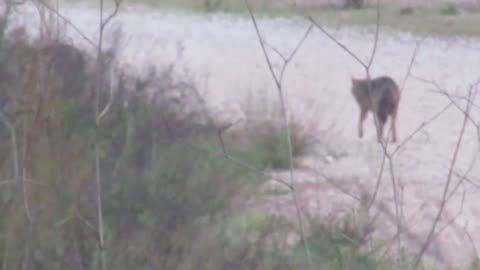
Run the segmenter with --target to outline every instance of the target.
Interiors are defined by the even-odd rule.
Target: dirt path
[[[310,213],[325,214],[357,206],[357,202],[340,191],[339,186],[359,197],[362,188],[373,191],[383,156],[376,142],[371,117],[366,123],[366,136],[362,141],[356,137],[358,110],[349,90],[350,76],[363,77],[362,68],[349,56],[315,29],[285,73],[285,87],[291,109],[300,115],[314,112],[320,129],[329,129],[328,136],[323,133],[318,136],[328,141],[338,158],[329,163],[321,157],[309,161],[310,167],[332,178],[337,186],[326,183],[318,174],[300,171],[296,175],[300,188],[301,201]],[[223,15],[198,15],[186,13],[158,13],[141,9],[125,11],[115,22],[121,25],[128,41],[123,52],[123,59],[141,65],[148,63],[160,65],[177,60],[178,67],[186,67],[205,91],[213,110],[238,116],[236,109],[247,93],[260,93],[275,98],[274,87],[250,21],[242,17]],[[416,252],[423,241],[437,212],[463,120],[463,114],[453,106],[435,121],[427,125],[410,140],[393,158],[395,177],[400,190],[405,226],[412,235],[405,238],[409,251]],[[475,243],[480,243],[480,205],[477,201],[480,190],[480,162],[472,160],[478,151],[477,130],[469,123],[464,135],[449,192],[451,196],[438,227],[441,231],[427,255],[444,259],[441,267],[467,265],[474,259],[474,249],[468,235],[472,237]],[[428,38],[422,44],[412,71],[415,76],[435,80],[451,93],[465,94],[467,87],[479,77],[480,49],[479,40],[454,38],[443,40]],[[407,82],[402,96],[398,126],[400,142],[449,103],[447,98],[431,91],[434,87],[411,77]],[[374,75],[388,74],[402,84],[412,53],[419,38],[405,33],[382,33],[372,71]],[[259,24],[267,42],[286,54],[293,48],[309,24],[303,21],[280,19],[261,19]],[[395,232],[395,208],[388,166],[380,188],[375,210],[383,209],[377,223],[377,231],[383,238]],[[372,49],[373,29],[358,28],[345,28],[340,30],[330,29],[333,34],[365,60]],[[95,34],[96,14],[86,9],[78,8],[64,11],[66,15],[90,36]],[[283,197],[261,207],[283,206],[282,212],[292,211],[291,200]],[[281,63],[280,58],[270,51],[276,69]],[[473,108],[472,119],[479,121],[479,106]],[[456,176],[464,174],[469,167],[468,180],[461,180]]]

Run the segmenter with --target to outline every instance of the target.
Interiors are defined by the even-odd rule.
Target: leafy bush
[[[254,152],[249,153],[255,155],[248,157],[250,160],[254,160],[262,164],[262,168],[285,169],[289,168],[290,164],[290,159],[288,145],[288,135],[284,125],[283,117],[280,110],[280,106],[276,103],[260,98],[256,100],[248,100],[245,104],[243,108],[245,116],[244,129],[239,133],[246,132],[240,136],[246,138],[247,143]],[[309,155],[317,142],[316,137],[317,132],[315,122],[303,116],[289,115],[289,127],[292,156],[294,163],[297,158]]]
[[[440,9],[440,13],[443,15],[457,15],[459,12],[459,10],[456,4],[454,3],[448,3]]]
[[[97,226],[95,174],[96,153],[99,153],[102,183],[102,194],[108,262],[116,269],[177,269],[191,253],[190,247],[210,227],[229,216],[231,200],[263,181],[263,177],[210,153],[215,147],[219,148],[216,127],[205,110],[205,105],[192,83],[174,73],[172,67],[152,72],[146,76],[132,75],[131,71],[119,69],[115,74],[115,88],[104,82],[114,69],[106,64],[99,70],[93,57],[65,41],[41,36],[31,42],[21,29],[17,29],[6,39],[2,40],[2,54],[9,63],[2,72],[2,100],[13,100],[1,108],[16,133],[10,134],[2,127],[1,159],[0,176],[25,185],[26,194],[17,193],[17,189],[1,190],[2,214],[10,218],[0,220],[0,237],[2,241],[2,265],[14,269],[71,269],[96,269],[99,248]],[[23,181],[17,178],[15,162],[21,163]],[[13,138],[16,142],[15,151],[21,156],[15,161],[10,142]],[[110,108],[102,119],[96,115],[104,108]],[[233,153],[250,150],[233,146]]]
[[[322,267],[322,269],[363,269],[368,270],[377,268],[377,261],[371,256],[361,251],[358,243],[354,239],[350,239],[348,236],[341,233],[337,233],[330,230],[323,226],[318,226],[313,229],[308,238],[308,242],[310,245],[311,251],[315,259],[315,263]]]
[[[217,10],[221,7],[222,3],[223,0],[203,0],[204,2],[204,7],[206,11],[213,11]]]

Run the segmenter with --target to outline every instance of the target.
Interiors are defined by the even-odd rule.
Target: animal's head
[[[359,88],[360,84],[362,80],[358,79],[357,79],[352,76],[351,79],[351,89],[352,91],[358,88]]]

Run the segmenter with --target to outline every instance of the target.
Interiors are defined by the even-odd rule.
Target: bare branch
[[[35,0],[37,1],[45,8],[47,9],[65,22],[72,27],[73,30],[79,35],[89,44],[93,47],[96,48],[97,46],[94,41],[90,39],[87,35],[84,34],[82,30],[79,29],[73,22],[63,15],[58,11],[53,8],[52,8],[43,0]]]
[[[442,199],[441,203],[436,216],[426,239],[420,251],[415,260],[415,264],[414,265],[416,269],[417,269],[426,250],[430,244],[434,236],[436,228],[445,207],[450,184],[452,179],[453,173],[457,158],[463,138],[468,121],[468,118],[471,106],[467,103],[467,108],[462,126],[456,146],[453,155],[449,171],[444,188]],[[469,91],[469,98],[471,97],[472,91]]]
[[[280,82],[283,82],[284,73],[288,65],[293,58],[297,53],[298,51],[305,41],[313,28],[313,24],[311,24],[304,34],[301,40],[300,41],[288,57],[285,59],[284,64],[282,70],[280,74]]]
[[[457,214],[453,217],[449,219],[449,220],[443,227],[439,228],[438,233],[437,231],[434,237],[437,237],[444,231],[449,227],[462,215],[465,201],[466,195],[466,191],[464,190],[462,194],[461,203]],[[451,198],[447,198],[447,202],[449,199]]]
[[[478,157],[479,152],[477,151],[471,161],[469,166],[465,172],[464,174],[459,176],[459,173],[455,171],[453,172],[455,175],[456,176],[460,178],[460,179],[452,190],[452,191],[447,197],[447,201],[449,201],[456,193],[456,192],[460,186],[461,185],[466,181],[468,176],[473,169],[476,163],[476,161]]]
[[[406,84],[406,82],[411,75],[411,71],[415,62],[420,46],[424,39],[423,39],[418,42],[417,42],[413,53],[410,60],[409,65],[401,86],[400,93],[402,94]]]
[[[288,57],[285,61],[286,63],[290,62],[297,53],[298,51],[301,47],[309,35],[314,26],[315,25],[311,24],[310,25],[299,42],[297,44],[293,51],[292,51]]]
[[[283,71],[282,71],[279,79],[276,75],[274,71],[259,30],[255,17],[249,4],[248,0],[244,0],[246,6],[257,34],[258,40],[261,46],[263,53],[271,74],[276,86],[280,102],[284,125],[287,135],[287,143],[289,162],[289,167],[291,191],[292,198],[294,202],[298,222],[300,227],[302,243],[303,243],[310,269],[312,269],[313,265],[311,257],[310,250],[306,237],[304,225],[301,210],[294,185],[293,158],[293,154],[291,136],[287,108],[284,98],[282,85]],[[284,64],[283,69],[284,71],[288,63],[296,53],[301,45],[308,35],[312,28],[309,28],[304,36],[290,56]]]
[[[479,251],[478,253],[478,248],[477,248],[474,240],[473,239],[473,238],[466,227],[468,225],[465,225],[464,231],[468,238],[470,242],[475,253],[475,258],[476,260],[480,260]]]
[[[115,0],[115,7],[113,12],[104,20],[104,0],[100,0],[99,5],[100,5],[99,12],[99,34],[97,47],[97,75],[95,83],[96,90],[95,92],[94,117],[97,123],[97,128],[99,123],[99,122],[109,110],[113,99],[112,87],[110,87],[110,95],[108,103],[102,111],[100,111],[100,95],[99,93],[102,89],[104,77],[103,37],[105,29],[108,24],[117,14],[121,1],[119,0]],[[98,228],[98,234],[100,253],[101,270],[107,270],[107,265],[105,251],[104,228],[103,217],[102,196],[101,181],[102,183],[100,160],[100,146],[98,141],[97,141],[94,148],[95,154],[95,176],[97,192],[96,197],[97,210]]]
[[[104,20],[103,21],[101,25],[104,29],[108,24],[117,14],[119,10],[121,3],[124,0],[114,0],[114,5],[115,3],[114,9],[110,15]]]
[[[113,84],[114,76],[113,72],[111,72],[110,77],[110,82],[109,86],[110,90],[109,93],[109,98],[107,103],[102,111],[96,117],[96,121],[97,125],[99,125],[102,119],[109,111],[113,103],[114,95],[114,91]]]
[[[377,51],[380,23],[380,5],[378,0],[377,2],[377,10],[376,27],[374,39],[374,42],[368,63],[366,63],[359,58],[356,54],[327,31],[308,14],[308,18],[318,29],[359,63],[364,69],[367,77],[369,98],[372,100],[371,93],[372,91],[370,82],[371,78],[370,73],[370,69]],[[380,139],[380,144],[382,148],[384,156],[379,174],[373,199],[376,197],[382,176],[385,164],[385,160],[388,160],[389,166],[389,170],[393,188],[393,194],[395,205],[395,209],[397,220],[397,226],[399,231],[402,231],[401,208],[399,204],[397,188],[397,182],[395,176],[392,157],[387,151],[388,141],[386,142]],[[379,124],[377,115],[373,113],[374,121],[378,133],[378,128]],[[368,204],[371,206],[374,202],[372,199]],[[390,132],[389,132],[386,139],[388,139]]]
[[[365,68],[369,66],[366,64],[355,54],[345,45],[342,43],[331,34],[327,31],[317,22],[310,16],[308,16],[308,19],[323,33],[328,37],[335,43],[351,56],[360,64]]]
[[[244,0],[245,3],[251,19],[253,24],[261,47],[266,61],[271,74],[277,88],[280,89],[282,88],[279,80],[275,74],[274,69],[273,71],[273,66],[266,50],[265,45],[261,36],[255,17],[248,2],[248,0]]]
[[[374,203],[376,199],[380,186],[384,170],[384,168],[386,163],[387,155],[383,155],[382,164],[381,162],[380,170],[378,174],[376,183],[373,195],[371,197],[370,201],[367,206],[368,209],[370,209]]]
[[[97,241],[100,241],[99,235],[99,231],[87,220],[80,215],[77,214],[76,217],[78,219],[89,229],[93,232],[97,239]]]
[[[476,183],[465,174],[463,174],[463,175],[456,171],[454,171],[455,176],[460,178],[464,180],[464,181],[468,183],[477,189],[480,189],[480,184]]]
[[[420,77],[414,76],[417,79],[423,82],[431,85],[435,87],[437,89],[432,91],[432,92],[441,94],[442,95],[448,98],[456,108],[464,114],[466,114],[466,110],[461,107],[451,94],[439,85],[436,81],[430,80],[425,79]],[[467,98],[467,105],[469,106],[473,106],[474,104],[472,101],[477,92],[476,90],[480,81],[476,82],[470,86],[470,90],[476,89],[474,90],[472,95],[471,98]],[[470,114],[467,114],[468,120],[478,129],[480,126],[472,117]]]
[[[263,40],[263,44],[264,43],[266,47],[268,47],[280,57],[281,57],[284,62],[288,61],[287,60],[287,58],[276,48],[268,43],[267,41]]]
[[[424,121],[396,147],[392,152],[392,156],[394,155],[403,147],[419,132],[437,119],[450,108],[453,104],[453,102],[450,102],[445,106],[438,112],[428,119]]]
[[[310,25],[299,42],[298,42],[296,46],[289,55],[288,57],[284,55],[276,48],[266,42],[266,41],[262,40],[262,44],[263,42],[267,48],[268,47],[271,49],[282,58],[283,62],[283,64],[279,76],[275,75],[275,76],[281,84],[283,82],[284,74],[285,71],[291,61],[303,44],[309,35],[314,26],[315,25],[311,24]]]

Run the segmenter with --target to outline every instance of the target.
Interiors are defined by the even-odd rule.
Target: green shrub
[[[11,57],[2,86],[2,98],[16,100],[5,113],[15,129],[18,152],[25,153],[26,162],[22,166],[34,183],[28,185],[25,201],[17,189],[1,190],[2,214],[10,218],[0,220],[0,237],[3,254],[1,263],[11,269],[58,269],[95,269],[99,253],[96,230],[95,145],[99,148],[102,182],[102,193],[108,261],[114,269],[177,269],[191,253],[189,249],[198,238],[212,226],[229,217],[233,200],[264,181],[264,176],[228,161],[221,155],[211,154],[220,150],[216,127],[207,114],[203,102],[190,81],[175,74],[169,66],[146,77],[119,72],[111,100],[108,85],[94,91],[98,74],[107,76],[108,72],[89,71],[91,57],[74,46],[59,39],[42,38],[33,42],[23,39],[8,38],[1,54]],[[6,179],[14,178],[10,135],[2,124],[0,149],[5,150],[0,157],[0,175]],[[110,103],[109,112],[98,122],[94,114],[97,101],[101,108]],[[253,151],[227,141],[233,153]],[[172,91],[181,97],[176,99]],[[256,168],[262,165],[253,163]]]
[[[243,108],[245,116],[245,120],[243,130],[239,131],[249,147],[248,149],[254,149],[247,158],[261,164],[262,168],[287,169],[290,167],[290,161],[288,139],[288,134],[285,128],[283,118],[279,104],[263,98],[257,98],[249,97]],[[289,123],[290,139],[293,163],[295,167],[296,159],[311,154],[317,143],[316,136],[317,131],[314,119],[307,119],[304,117],[289,115]]]
[[[271,167],[276,169],[281,168],[289,168],[290,162],[289,156],[287,132],[283,131],[275,131],[263,137],[258,139],[258,146],[257,150],[261,156],[262,162],[265,167]]]
[[[364,270],[376,269],[377,262],[373,257],[361,251],[360,247],[355,241],[340,233],[336,233],[329,230],[322,226],[313,229],[308,238],[308,242],[316,264],[320,266],[324,269],[338,270],[342,269],[366,269]]]
[[[459,10],[456,4],[454,3],[449,3],[440,9],[440,14],[449,16],[450,15],[457,15],[459,12]]]

